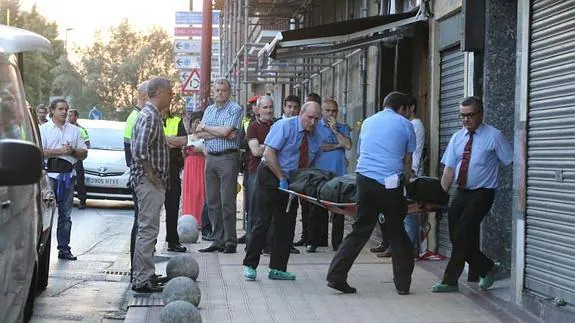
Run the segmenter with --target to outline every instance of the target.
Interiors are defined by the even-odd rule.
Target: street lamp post
[[[67,59],[68,55],[67,49],[68,47],[68,32],[74,29],[72,28],[66,28],[65,32],[65,36],[64,53],[64,54]]]

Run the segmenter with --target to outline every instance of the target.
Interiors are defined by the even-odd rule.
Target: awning
[[[359,47],[374,41],[379,41],[394,34],[392,31],[405,27],[420,21],[426,21],[428,18],[426,13],[421,9],[417,11],[380,16],[374,16],[344,21],[311,27],[280,32],[276,36],[265,49],[269,57],[276,59],[289,58],[293,58],[296,53],[320,54],[325,53],[330,53]]]

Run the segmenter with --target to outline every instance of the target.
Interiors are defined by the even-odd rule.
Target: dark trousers
[[[247,170],[243,172],[243,183],[242,181],[243,189],[243,227],[247,232],[248,228],[250,203],[249,180],[249,175],[247,171]]]
[[[466,262],[469,264],[470,270],[480,277],[484,277],[493,267],[493,261],[483,254],[479,248],[480,223],[489,211],[494,200],[495,189],[484,189],[470,190],[458,189],[455,197],[448,211],[448,223],[450,238],[452,245],[452,251],[451,256],[445,271],[442,283],[450,285],[457,285],[459,277],[463,271]]]
[[[165,200],[164,204],[166,212],[165,222],[166,224],[166,241],[170,244],[179,244],[179,237],[177,231],[177,224],[179,211],[181,191],[181,182],[179,174],[180,169],[171,165],[170,168],[170,184],[165,194]]]
[[[75,165],[75,169],[77,174],[76,179],[76,188],[77,196],[81,203],[85,203],[87,198],[87,193],[85,185],[85,174],[83,165],[83,161],[80,160],[79,159]]]
[[[328,233],[329,213],[327,209],[316,205],[312,205],[310,215],[308,222],[307,244],[315,246],[326,246],[327,244]],[[344,224],[344,215],[332,213],[332,225],[331,244],[336,250],[343,240]]]
[[[376,181],[357,173],[356,183],[358,195],[357,218],[352,227],[352,232],[346,236],[333,259],[328,270],[327,280],[335,282],[347,281],[348,274],[355,260],[369,239],[378,219],[378,213],[383,212],[386,216],[385,234],[390,238],[391,245],[394,251],[392,255],[395,287],[399,290],[409,290],[411,282],[411,276],[414,268],[413,247],[403,225],[403,220],[407,212],[407,202],[403,194],[403,186],[393,189],[387,189]]]
[[[301,212],[302,228],[301,239],[307,243],[310,243],[308,235],[310,230],[309,225],[309,221],[311,214],[311,212],[312,204],[302,199],[299,200],[301,207]]]
[[[260,165],[257,174],[253,200],[256,202],[253,205],[257,214],[257,219],[247,246],[246,255],[242,264],[256,269],[259,264],[261,252],[266,244],[266,240],[272,219],[274,222],[274,227],[273,242],[271,246],[271,252],[269,268],[282,271],[286,271],[292,245],[294,234],[296,217],[298,204],[297,199],[293,199],[289,211],[286,212],[289,198],[288,194],[278,190],[278,181],[274,174],[265,166]]]
[[[207,202],[207,200],[206,200],[202,209],[201,221],[202,223],[202,236],[206,237],[207,236],[208,237],[212,235],[212,227],[209,218]]]
[[[135,244],[137,235],[138,227],[138,205],[137,196],[134,189],[133,191],[132,189],[132,194],[134,206],[134,220],[133,225],[131,230],[130,249],[130,262],[131,266],[130,273],[130,281],[132,281],[133,267],[133,260],[135,248]]]

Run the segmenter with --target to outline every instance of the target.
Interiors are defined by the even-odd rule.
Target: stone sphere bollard
[[[177,231],[181,242],[186,243],[197,243],[199,236],[199,232],[198,223],[195,217],[188,215],[182,215],[178,220]]]
[[[166,273],[169,278],[175,278],[173,277],[183,276],[196,280],[199,274],[199,266],[196,260],[189,254],[184,254],[172,257],[168,262],[166,269]]]
[[[166,284],[162,292],[162,297],[164,304],[168,304],[175,301],[185,301],[190,303],[197,307],[199,305],[201,298],[201,292],[197,283],[191,279],[187,277],[180,276],[172,279]]]
[[[185,301],[175,301],[166,305],[160,312],[159,318],[161,323],[201,323],[202,319],[201,315],[198,309],[192,304]]]

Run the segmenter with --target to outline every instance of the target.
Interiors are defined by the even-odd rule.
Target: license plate
[[[86,183],[89,184],[108,185],[118,185],[119,181],[118,179],[106,178],[86,178]]]

